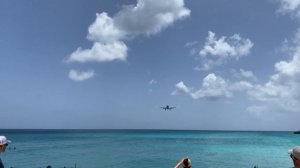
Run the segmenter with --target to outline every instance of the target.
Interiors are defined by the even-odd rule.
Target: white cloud
[[[114,41],[116,42],[108,43],[101,43],[95,42],[92,48],[90,49],[84,49],[79,48],[71,54],[68,60],[68,62],[78,62],[82,63],[94,61],[101,62],[108,61],[119,60],[123,61],[126,60],[127,54],[127,47],[124,43],[119,41]]]
[[[287,10],[295,10],[299,8],[300,4],[300,0],[281,0],[281,8]]]
[[[254,81],[257,81],[257,78],[252,71],[241,69],[237,72],[236,70],[232,70],[232,73],[235,78],[240,79],[246,79]]]
[[[274,72],[265,83],[259,84],[253,72],[242,69],[238,72],[234,72],[233,76],[239,74],[237,81],[229,81],[217,76],[214,74],[207,75],[203,80],[202,87],[198,91],[194,91],[190,88],[186,86],[182,82],[181,87],[176,86],[176,91],[183,91],[191,96],[195,99],[200,99],[202,98],[212,100],[217,100],[221,98],[230,98],[234,92],[240,92],[245,93],[254,105],[248,108],[247,111],[259,114],[267,112],[269,113],[274,112],[300,112],[300,42],[300,28],[293,41],[292,46],[290,46],[288,54],[291,54],[291,60],[283,60],[274,64]],[[184,88],[183,85],[188,89],[179,89]]]
[[[262,102],[266,105],[270,107],[276,107],[280,111],[287,112],[285,111],[292,112],[300,112],[300,68],[299,70],[300,64],[300,38],[299,34],[300,30],[296,35],[293,41],[293,46],[290,47],[293,51],[291,60],[285,61],[281,61],[277,62],[274,66],[275,72],[269,79],[266,83],[261,85],[256,85],[249,93],[248,91],[250,97],[255,100]]]
[[[277,62],[274,66],[275,72],[269,79],[265,84],[256,85],[251,89],[247,92],[249,96],[252,100],[255,100],[264,104],[265,108],[270,110],[284,112],[300,112],[300,68],[299,70],[300,64],[300,37],[298,32],[294,40],[294,46],[289,48],[293,48],[292,59],[287,61],[281,61]]]
[[[129,6],[125,6],[120,12],[115,15],[114,20],[116,24],[120,29],[125,31],[126,33],[130,35],[145,34],[149,35],[151,34],[155,34],[159,32],[179,19],[182,19],[190,15],[190,10],[184,7],[184,0],[170,0],[166,1],[156,0],[138,0],[136,6],[131,5]]]
[[[187,93],[188,94],[194,99],[198,99],[217,100],[231,98],[234,92],[243,92],[247,94],[253,93],[253,90],[257,90],[258,86],[251,82],[246,80],[241,80],[241,79],[234,81],[226,80],[220,76],[215,75],[214,73],[210,73],[203,79],[201,88],[199,90],[195,90],[190,87],[186,86],[183,81],[180,82],[175,85],[175,89],[172,93],[172,95],[177,95],[181,92]],[[244,70],[240,72],[248,72],[245,78],[249,80],[249,75],[252,77],[252,75],[255,76],[254,73],[248,73],[252,71],[244,71]],[[232,74],[236,76],[236,73]]]
[[[300,0],[280,0],[281,5],[279,11],[280,12],[285,14],[286,13],[290,13],[294,16],[299,17],[300,15]]]
[[[294,67],[300,67],[300,42],[299,47],[295,52],[292,59],[289,61],[281,61],[275,64],[275,69],[276,73],[272,75],[267,83],[261,84],[256,84],[252,82],[244,80],[232,81],[228,81],[212,73],[208,75],[203,79],[202,86],[199,90],[195,91],[185,85],[182,81],[176,85],[176,90],[173,92],[178,94],[180,90],[190,95],[194,99],[199,99],[218,100],[222,98],[230,98],[234,92],[240,92],[245,93],[252,102],[261,105],[255,105],[248,108],[247,111],[254,113],[256,115],[260,114],[264,112],[300,112],[300,70]]]
[[[292,60],[290,61],[281,61],[275,64],[275,68],[278,73],[281,74],[281,78],[284,75],[290,77],[296,76],[296,75],[300,73],[300,69],[299,67],[300,63],[300,59],[299,57],[300,51],[297,51],[294,56]]]
[[[173,91],[173,95],[174,95],[180,91],[182,91],[189,94],[193,99],[201,99],[214,100],[218,100],[222,98],[227,98],[231,97],[232,94],[230,90],[229,91],[228,83],[222,78],[218,76],[217,77],[214,73],[210,73],[212,74],[209,74],[203,79],[202,86],[203,87],[196,91],[193,91],[193,89],[187,87],[182,81],[176,84],[176,89],[177,90]]]
[[[191,93],[191,95],[194,99],[205,98],[203,99],[216,100],[222,98],[231,97],[231,93],[228,89],[228,85],[226,81],[222,78],[218,76],[217,76],[213,73],[212,73],[208,75],[203,79],[202,87],[201,89],[193,93]]]
[[[67,60],[67,62],[78,62],[83,63],[89,61],[96,61],[100,62],[118,60],[126,60],[127,54],[127,46],[123,41],[132,38],[138,35],[150,35],[159,33],[160,31],[174,23],[177,20],[182,19],[190,15],[190,10],[184,7],[184,0],[170,0],[166,1],[156,0],[138,0],[136,5],[125,6],[113,17],[108,16],[106,11],[96,15],[96,20],[89,26],[87,38],[95,43],[91,49],[83,49],[79,48],[71,54]]]
[[[253,84],[247,81],[238,81],[236,82],[235,82],[231,84],[230,85],[229,87],[231,91],[248,91],[252,89],[253,89],[254,85],[253,87]]]
[[[123,31],[115,25],[113,18],[109,17],[106,12],[102,12],[101,14],[96,13],[96,19],[93,24],[90,25],[88,29],[88,34],[87,38],[92,41],[108,43],[117,41],[121,39],[125,36],[126,32]]]
[[[282,111],[300,112],[300,74],[299,70],[293,68],[293,66],[297,64],[298,67],[300,67],[300,62],[298,61],[300,52],[298,51],[296,52],[292,61],[285,62],[283,67],[280,66],[278,67],[279,64],[284,63],[282,62],[276,63],[275,66],[278,72],[271,76],[268,82],[262,85],[257,85],[249,94],[253,99],[270,104],[271,106],[275,106]]]
[[[175,85],[175,88],[177,88],[173,91],[172,91],[171,95],[175,96],[173,95],[179,95],[179,93],[183,91],[184,92],[190,94],[191,90],[191,89],[186,86],[183,81],[181,81]]]
[[[176,88],[173,93],[179,94],[179,91],[189,94],[193,99],[198,99],[219,100],[223,98],[231,98],[234,92],[240,92],[245,93],[252,102],[261,105],[254,105],[253,107],[249,107],[247,111],[259,114],[265,111],[272,112],[300,112],[300,69],[295,67],[300,67],[300,42],[298,47],[295,51],[293,57],[290,61],[280,61],[274,65],[275,72],[266,83],[262,84],[255,84],[253,80],[252,82],[244,80],[231,81],[225,80],[223,78],[212,73],[208,75],[203,79],[202,86],[199,90],[195,91],[191,88],[186,86],[182,81],[176,84]]]
[[[218,39],[215,37],[215,33],[209,31],[208,34],[205,44],[199,53],[201,57],[203,62],[202,65],[202,70],[208,70],[215,66],[221,65],[222,64],[231,59],[236,59],[237,61],[240,57],[248,55],[250,51],[254,44],[248,39],[241,38],[239,34],[234,34],[234,35],[230,37],[222,36],[222,37]]]
[[[176,84],[176,88],[178,88],[180,90],[185,92],[186,93],[190,93],[190,89],[182,82],[184,81],[180,81],[180,82]]]
[[[86,80],[95,76],[95,74],[93,70],[85,71],[86,72],[82,71],[79,71],[71,69],[69,72],[69,78],[72,80],[77,81],[81,81]]]
[[[257,79],[255,75],[254,75],[252,71],[248,71],[241,69],[240,68],[240,72],[243,78],[244,77],[249,79],[256,80]]]

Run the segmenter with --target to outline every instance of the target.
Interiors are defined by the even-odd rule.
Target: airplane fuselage
[[[177,107],[171,107],[168,105],[164,106],[166,107],[161,107],[162,109],[167,110],[171,110]]]

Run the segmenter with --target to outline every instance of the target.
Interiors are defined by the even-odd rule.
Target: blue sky
[[[300,0],[267,0],[259,1],[237,0],[205,0],[201,1],[183,0],[170,0],[166,1],[154,0],[112,0],[108,1],[100,0],[50,0],[46,1],[32,0],[26,1],[0,0],[0,128],[79,128],[114,129],[188,129],[213,130],[299,130],[300,104],[300,35],[299,29],[300,9]],[[167,104],[178,107],[171,111],[164,111],[159,108]]]

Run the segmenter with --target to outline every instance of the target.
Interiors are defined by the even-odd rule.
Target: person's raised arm
[[[183,159],[181,159],[174,168],[180,168],[181,164],[182,166]]]

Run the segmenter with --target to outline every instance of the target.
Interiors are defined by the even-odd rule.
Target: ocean
[[[293,165],[287,151],[295,146],[300,145],[300,135],[293,134],[292,132],[256,132],[252,131],[248,132],[236,131],[194,131],[148,130],[0,130],[0,135],[4,135],[13,141],[5,153],[0,155],[6,167],[21,168],[45,168],[50,165],[54,168],[69,168],[73,167],[80,168],[150,168],[154,167],[163,168],[173,168],[179,160],[187,156],[191,159],[193,168],[252,168],[256,165],[260,168],[283,168],[292,167]]]

